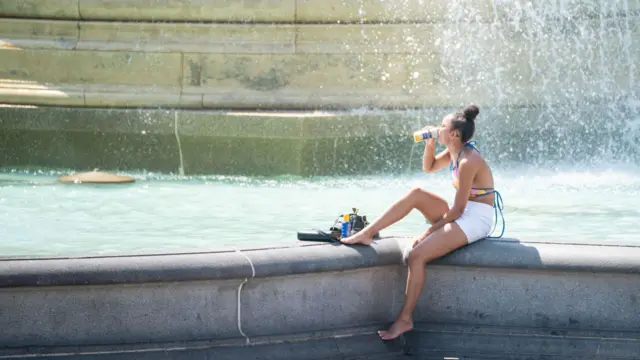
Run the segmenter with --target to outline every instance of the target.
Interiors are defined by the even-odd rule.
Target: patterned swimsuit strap
[[[454,168],[453,165],[453,160],[450,164],[450,170],[453,171],[455,170],[455,174],[457,178],[457,173],[459,162],[460,157],[465,147],[468,147],[477,151],[480,153],[478,149],[475,146],[476,142],[474,141],[469,141],[467,142],[466,142],[458,153],[457,157],[456,158],[456,164]]]

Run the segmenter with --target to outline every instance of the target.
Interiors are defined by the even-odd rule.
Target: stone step
[[[527,11],[533,12],[540,18],[550,17],[559,18],[609,15],[629,11],[637,11],[640,7],[638,2],[616,1],[601,3],[590,1],[573,1],[568,7],[551,0],[532,3],[522,0],[513,1],[467,0],[450,1],[444,0],[408,0],[400,1],[371,0],[357,1],[331,0],[272,0],[250,1],[224,0],[158,0],[154,1],[136,0],[48,0],[44,2],[40,0],[25,0],[17,1],[5,0],[0,2],[0,15],[6,17],[47,18],[61,19],[189,22],[211,21],[234,22],[358,22],[427,22],[436,21],[445,17],[456,17],[465,21],[493,21],[496,17]]]
[[[321,360],[326,359],[390,359],[403,354],[402,346],[395,342],[383,342],[375,334],[375,327],[340,329],[330,333],[295,334],[253,339],[247,345],[244,338],[223,340],[149,344],[120,344],[97,346],[41,348],[0,349],[0,359],[19,359],[32,357],[45,358],[49,357],[61,360],[92,359],[117,360],[155,360],[170,359],[174,360],[211,359],[221,360],[252,359],[294,360],[303,359]]]
[[[548,106],[570,102],[610,101],[638,89],[634,78],[635,64],[640,61],[640,17],[630,10],[624,16],[605,18],[580,18],[556,31],[552,22],[526,28],[514,21],[491,23],[477,22],[466,24],[462,33],[459,23],[452,19],[429,23],[357,24],[212,24],[104,21],[70,21],[18,19],[0,19],[0,103],[99,107],[166,107],[224,109],[338,109],[367,107],[393,109],[459,105],[472,101],[480,105],[527,106],[541,104]],[[572,57],[578,53],[592,54],[587,61],[575,61]]]
[[[625,332],[576,330],[543,328],[515,328],[446,324],[418,324],[414,332],[406,336],[407,345],[406,350],[410,353],[422,356],[426,359],[513,359],[517,360],[537,359],[636,359],[640,351],[640,332]]]
[[[202,342],[174,344],[147,344],[74,348],[7,350],[0,352],[0,358],[21,359],[38,355],[40,359],[49,357],[61,360],[91,359],[120,360],[173,359],[171,360],[210,358],[221,359],[265,359],[272,360],[302,359],[397,360],[406,359],[429,360],[499,360],[566,359],[572,360],[599,359],[633,360],[640,354],[640,333],[615,333],[603,331],[573,331],[542,329],[494,328],[470,325],[466,326],[441,324],[417,324],[417,330],[393,341],[381,341],[373,328],[352,329],[354,333],[349,333],[344,329],[338,331],[339,335],[326,335],[303,337],[296,335],[260,340],[256,343],[247,346],[239,340],[228,342],[224,345]],[[428,327],[432,330],[421,330]]]

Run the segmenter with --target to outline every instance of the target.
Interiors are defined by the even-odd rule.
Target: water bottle
[[[344,238],[349,237],[351,232],[350,215],[348,214],[343,214],[343,219],[341,231],[341,237]]]
[[[432,138],[438,139],[438,129],[434,127],[426,129],[425,129],[414,132],[413,137],[415,142],[419,142]]]

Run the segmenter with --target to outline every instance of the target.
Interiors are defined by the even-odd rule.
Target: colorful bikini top
[[[450,171],[452,175],[452,183],[456,191],[459,187],[458,168],[460,156],[465,147],[468,147],[479,152],[479,150],[474,146],[475,142],[467,142],[460,151],[456,159],[456,164],[454,168],[452,161],[450,164]],[[488,195],[496,192],[494,188],[472,188],[470,197],[478,197]]]
[[[493,188],[472,188],[470,197],[474,198],[491,194],[495,194],[494,200],[495,216],[495,223],[490,235],[496,229],[498,218],[498,212],[499,210],[502,220],[502,231],[500,235],[496,237],[491,236],[487,236],[487,238],[499,238],[503,236],[505,229],[505,221],[503,213],[503,203],[501,195],[498,191]],[[453,179],[452,183],[456,191],[459,187],[458,168],[461,154],[465,147],[468,147],[479,152],[479,151],[475,146],[475,142],[471,141],[465,143],[463,147],[459,152],[456,161],[455,168],[451,160],[450,166],[450,170]]]

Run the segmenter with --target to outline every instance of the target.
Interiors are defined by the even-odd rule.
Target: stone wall
[[[95,354],[121,359],[173,355],[165,358],[188,358],[196,353],[216,357],[229,352],[253,358],[270,358],[260,346],[272,346],[280,352],[276,358],[329,358],[333,356],[352,356],[386,351],[374,331],[391,323],[402,306],[406,273],[404,252],[410,239],[387,238],[378,241],[371,247],[306,244],[290,247],[250,249],[231,251],[96,257],[0,259],[0,356],[64,355],[89,356]],[[476,352],[484,355],[511,354],[513,359],[562,355],[569,358],[634,358],[640,349],[639,272],[640,249],[632,246],[579,245],[524,242],[508,239],[480,241],[427,265],[427,280],[415,314],[417,332],[425,336],[415,344],[421,352],[448,352],[449,356]],[[297,346],[297,352],[289,352],[291,346]]]
[[[564,8],[551,1],[530,5],[523,1],[410,1],[400,2],[373,0],[360,2],[296,0],[232,1],[128,1],[3,1],[0,5],[0,70],[0,103],[101,107],[260,108],[297,109],[379,107],[388,108],[459,106],[471,101],[484,105],[524,105],[601,100],[637,89],[635,64],[640,60],[638,2],[603,4],[581,1]]]

